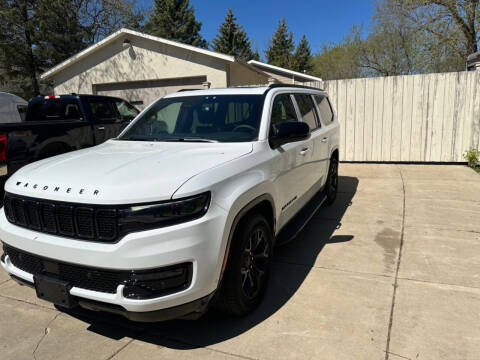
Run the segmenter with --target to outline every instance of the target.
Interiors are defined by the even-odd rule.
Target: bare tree
[[[136,8],[137,0],[73,0],[79,17],[79,21],[84,29],[85,43],[92,44],[115,31],[123,27],[134,29],[140,29],[144,16],[144,11]]]
[[[427,32],[438,38],[440,42],[449,46],[454,51],[458,51],[464,59],[470,54],[478,51],[478,47],[480,27],[480,0],[395,0],[397,5],[404,17],[413,22],[419,29]],[[457,31],[463,35],[462,37],[455,36]]]

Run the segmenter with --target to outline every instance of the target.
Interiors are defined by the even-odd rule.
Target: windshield
[[[263,100],[263,95],[210,95],[208,96],[191,96],[160,99],[142,115],[135,122],[119,139],[124,140],[165,141],[196,141],[229,142],[243,142],[256,140],[258,136]]]

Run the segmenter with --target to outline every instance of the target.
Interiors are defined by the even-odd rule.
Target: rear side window
[[[274,126],[280,123],[288,121],[298,121],[295,109],[291,98],[289,94],[280,94],[275,97],[272,107],[271,120],[271,126]]]
[[[78,100],[74,98],[67,99],[63,98],[53,98],[49,99],[41,98],[35,98],[29,102],[26,113],[25,121],[45,121],[82,119],[82,115],[79,107]]]
[[[27,109],[27,106],[25,105],[17,105],[17,109],[18,111],[22,122],[25,121]]]
[[[320,114],[321,118],[326,125],[334,120],[333,113],[331,106],[327,97],[322,95],[314,95],[314,98],[317,104]]]
[[[318,125],[317,116],[314,104],[312,99],[310,95],[306,94],[295,94],[295,98],[299,108],[303,121],[308,124],[311,130],[317,129]]]
[[[117,118],[117,114],[115,106],[113,101],[100,99],[99,100],[93,99],[88,99],[88,106],[95,122],[113,121]]]

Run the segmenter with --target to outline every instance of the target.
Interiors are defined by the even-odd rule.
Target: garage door
[[[192,77],[168,79],[163,79],[136,81],[111,83],[97,84],[94,85],[94,93],[100,95],[116,96],[124,99],[135,105],[138,109],[143,109],[158,98],[170,93],[176,92],[183,89],[202,89],[202,83],[206,81],[206,76],[199,76],[197,77]]]

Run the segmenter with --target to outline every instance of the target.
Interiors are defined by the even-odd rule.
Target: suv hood
[[[111,140],[101,145],[91,148],[60,155],[30,164],[17,171],[6,183],[5,190],[12,193],[37,198],[73,202],[103,204],[126,204],[165,200],[170,199],[178,188],[192,177],[202,172],[251,152],[253,147],[251,143],[209,143],[187,142],[140,142]]]

